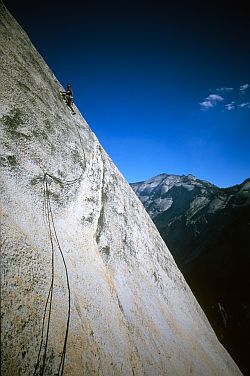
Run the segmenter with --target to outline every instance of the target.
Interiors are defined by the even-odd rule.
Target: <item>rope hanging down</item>
[[[60,362],[56,376],[63,376],[66,352],[69,328],[71,309],[71,295],[69,277],[67,266],[62,248],[58,237],[53,214],[50,199],[50,192],[48,186],[48,176],[55,182],[65,185],[70,185],[80,181],[84,172],[84,170],[78,178],[71,180],[63,180],[47,172],[44,172],[43,186],[44,206],[44,211],[45,221],[48,227],[48,231],[51,249],[51,279],[50,286],[45,305],[42,321],[41,337],[39,350],[33,376],[42,376],[46,375],[45,372],[49,337],[51,321],[53,296],[54,290],[55,268],[55,248],[58,248],[63,263],[67,287],[68,303],[67,317],[63,348],[60,358]],[[86,168],[86,160],[81,137],[77,126],[76,126],[84,158],[85,166]]]
[[[51,206],[47,177],[48,176],[45,172],[44,179],[44,201],[46,220],[48,227],[50,241],[51,247],[51,281],[49,290],[44,310],[42,324],[42,329],[40,345],[37,360],[34,371],[33,376],[37,375],[37,371],[39,376],[43,376],[45,371],[46,362],[49,336],[51,320],[52,310],[52,304],[54,289],[55,267],[55,243],[58,248],[62,259],[64,268],[67,286],[68,300],[68,307],[66,327],[64,338],[63,349],[60,358],[60,362],[58,370],[56,376],[63,376],[67,342],[69,329],[70,316],[71,302],[71,295],[68,271],[65,259],[61,245],[58,237],[57,232],[55,225],[54,218]]]

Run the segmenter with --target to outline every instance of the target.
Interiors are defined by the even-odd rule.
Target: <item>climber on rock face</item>
[[[75,113],[73,106],[73,92],[72,92],[70,84],[67,84],[67,88],[66,91],[60,91],[61,95],[62,93],[63,98],[68,106],[71,110],[74,115]]]

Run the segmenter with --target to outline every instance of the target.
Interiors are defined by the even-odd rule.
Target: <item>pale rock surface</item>
[[[1,102],[0,113],[1,135],[1,214],[1,375],[16,375],[121,375],[198,375],[239,375],[240,371],[219,342],[154,225],[135,194],[111,161],[78,111],[74,118],[58,93],[62,88],[25,33],[11,16],[0,1],[0,64]],[[46,307],[45,328],[47,327],[48,313],[47,295],[53,292],[46,356],[44,356],[46,332],[42,343],[40,361],[35,372],[42,332],[42,321]],[[64,369],[60,369],[66,328],[69,296],[65,271],[60,249],[65,259],[70,284],[70,317]],[[52,218],[46,218],[50,201],[57,238],[53,229]],[[47,175],[47,193],[44,198],[44,175],[47,171],[53,178]],[[53,267],[49,225],[54,252],[54,263]],[[50,290],[53,275],[53,290]]]

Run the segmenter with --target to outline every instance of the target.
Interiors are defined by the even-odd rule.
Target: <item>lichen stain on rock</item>
[[[23,134],[17,131],[18,127],[23,124],[23,122],[21,118],[21,111],[18,109],[14,109],[16,110],[12,110],[9,115],[4,115],[1,120],[3,124],[7,129],[8,134],[9,133],[11,137],[18,137],[23,136]]]

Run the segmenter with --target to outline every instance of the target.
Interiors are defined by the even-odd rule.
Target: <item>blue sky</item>
[[[235,4],[219,4],[214,0],[206,3],[194,1],[133,1],[128,0],[106,1],[64,1],[44,2],[6,0],[5,4],[26,31],[37,48],[62,84],[72,83],[75,102],[108,153],[129,182],[144,180],[160,173],[186,174],[191,173],[222,187],[239,183],[250,176],[250,155],[249,151],[250,129],[250,65],[248,7],[244,1],[239,1]]]

